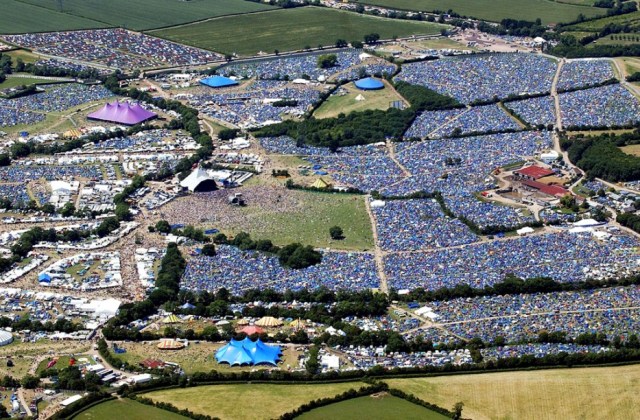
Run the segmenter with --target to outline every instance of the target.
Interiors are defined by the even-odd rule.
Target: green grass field
[[[110,401],[94,406],[74,417],[75,420],[110,420],[114,419],[141,420],[161,419],[164,420],[179,420],[186,419],[186,417],[161,409],[145,405],[135,401],[127,399],[120,399]]]
[[[303,7],[246,15],[225,17],[194,24],[152,32],[152,34],[186,44],[224,53],[237,53],[241,55],[249,55],[262,51],[271,53],[276,49],[283,51],[299,50],[307,46],[313,47],[332,45],[340,38],[350,41],[363,39],[364,35],[374,32],[378,33],[383,39],[395,36],[407,36],[417,34],[437,34],[445,26],[429,23],[379,18],[325,8]]]
[[[640,365],[616,367],[561,369],[449,376],[429,378],[395,379],[385,380],[390,387],[399,389],[442,407],[451,408],[458,400],[464,403],[462,417],[476,420],[491,419],[516,419],[521,420],[546,418],[569,419],[635,419],[640,411],[640,401],[637,397],[636,389],[640,384]]]
[[[3,89],[10,88],[22,85],[29,85],[38,83],[43,84],[51,81],[34,77],[22,78],[12,77],[8,77],[4,82],[0,83],[0,90]]]
[[[362,0],[361,3],[398,8],[407,10],[426,11],[446,11],[451,9],[459,14],[490,21],[500,21],[506,18],[534,21],[538,17],[546,24],[574,21],[581,14],[587,17],[592,17],[606,14],[606,9],[555,2],[548,0],[475,0],[471,1],[449,0]]]
[[[272,419],[296,408],[305,403],[315,399],[335,396],[348,390],[360,388],[364,384],[355,382],[349,383],[301,385],[249,384],[204,386],[189,388],[156,391],[143,395],[156,401],[169,402],[179,408],[186,408],[197,413],[205,414],[223,419]]]
[[[333,95],[327,100],[314,112],[313,116],[318,119],[335,117],[341,113],[348,114],[352,112],[374,109],[387,110],[390,106],[390,102],[395,101],[405,101],[400,95],[385,82],[385,89],[374,91],[362,91],[358,89],[351,83],[343,86],[349,93],[343,96]],[[361,95],[366,99],[358,102],[356,98]]]
[[[621,150],[626,153],[635,156],[640,157],[640,144],[635,144],[637,145],[632,145],[621,147]]]
[[[9,34],[29,32],[38,32],[108,27],[107,24],[78,16],[73,16],[55,11],[42,7],[30,4],[17,0],[3,0],[2,5],[2,11],[0,14],[0,34]]]
[[[587,47],[592,47],[598,45],[632,45],[640,43],[640,36],[634,34],[628,35],[624,34],[616,35],[609,35],[605,37],[597,39],[597,40],[587,45]],[[612,39],[615,37],[617,39]]]
[[[640,24],[640,11],[636,11],[628,14],[606,17],[592,21],[584,22],[565,27],[564,29],[568,31],[576,31],[597,32],[601,30],[606,26],[610,24],[628,25],[636,27]]]
[[[137,0],[133,2],[128,0],[110,0],[106,2],[102,0],[64,0],[62,12],[69,15],[83,17],[112,26],[121,26],[137,30],[145,30],[182,24],[202,20],[213,17],[275,9],[275,7],[264,4],[240,0],[193,0],[189,1],[167,0]],[[36,5],[56,12],[60,11],[58,0],[18,0],[24,3]]]
[[[352,399],[333,404],[312,410],[298,417],[301,420],[322,420],[326,419],[339,420],[348,420],[358,418],[372,420],[390,420],[401,418],[404,420],[443,420],[448,419],[448,417],[420,406],[399,398],[387,395],[381,398],[375,398],[368,396]]]

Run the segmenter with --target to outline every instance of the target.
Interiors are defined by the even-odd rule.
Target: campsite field
[[[341,113],[348,114],[352,112],[377,109],[384,110],[389,109],[391,101],[406,101],[385,81],[385,89],[374,91],[362,91],[358,89],[351,83],[342,86],[348,93],[344,95],[332,95],[314,112],[313,116],[318,119],[335,117]],[[360,95],[365,99],[360,101],[355,99]]]
[[[437,34],[446,26],[432,23],[388,19],[362,15],[333,9],[312,7],[278,10],[248,15],[229,16],[183,26],[156,31],[150,34],[190,45],[224,53],[236,53],[242,55],[250,55],[262,51],[271,53],[275,50],[284,51],[299,50],[306,47],[329,46],[334,45],[336,40],[340,38],[350,41],[363,39],[364,35],[375,32],[385,39],[395,36],[401,37],[420,34],[424,35]]]
[[[561,369],[448,376],[429,378],[395,379],[386,380],[390,387],[399,389],[442,407],[449,408],[459,401],[464,403],[463,417],[476,420],[489,419],[535,419],[546,418],[544,414],[553,413],[552,418],[595,419],[626,419],[635,418],[640,410],[640,402],[635,391],[640,383],[640,365],[615,367]]]
[[[156,401],[169,402],[179,408],[187,408],[194,412],[208,415],[226,420],[257,419],[268,419],[277,418],[281,415],[298,407],[303,404],[315,399],[330,397],[337,395],[351,389],[358,389],[365,384],[355,382],[347,383],[302,385],[248,384],[220,385],[204,386],[189,388],[154,391],[143,396]]]
[[[186,419],[186,417],[164,410],[146,405],[140,403],[129,399],[116,399],[92,407],[72,418],[75,420],[110,420],[116,418],[120,418],[130,420],[147,420],[151,419],[178,420]]]
[[[19,0],[3,0],[2,5],[2,13],[0,13],[0,34],[10,34],[30,32],[40,32],[64,30],[72,30],[94,28],[103,28],[109,26],[108,24],[79,16],[73,16],[68,14],[62,13],[32,4],[29,4]]]
[[[532,21],[539,17],[544,24],[574,21],[581,13],[586,17],[592,17],[606,14],[606,9],[557,2],[546,0],[478,0],[470,1],[448,0],[364,0],[363,3],[406,10],[425,11],[446,11],[451,9],[458,14],[490,21],[500,21],[505,18]]]
[[[383,397],[375,398],[371,396],[367,396],[348,400],[312,410],[298,417],[301,420],[321,420],[325,419],[344,420],[359,418],[364,418],[373,420],[378,419],[390,419],[397,418],[398,413],[402,413],[400,417],[404,420],[443,420],[448,419],[448,417],[397,397],[388,395]]]
[[[55,12],[61,12],[69,16],[72,21],[81,17],[89,19],[103,26],[120,26],[136,30],[144,30],[177,25],[202,20],[209,18],[234,14],[240,14],[266,10],[276,8],[266,4],[240,0],[207,0],[187,1],[165,0],[137,0],[133,2],[126,0],[111,0],[107,2],[100,0],[64,0],[61,11],[59,0],[18,0],[22,3],[36,6],[48,13]],[[42,30],[35,26],[31,31]]]

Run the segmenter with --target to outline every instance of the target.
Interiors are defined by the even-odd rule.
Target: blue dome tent
[[[358,89],[365,90],[377,90],[382,89],[384,88],[384,84],[379,80],[369,77],[357,81],[356,80],[355,85]]]
[[[238,85],[238,82],[232,79],[226,77],[218,76],[214,76],[200,80],[200,84],[214,88],[218,88]]]
[[[247,338],[240,341],[233,339],[226,345],[221,348],[216,352],[215,356],[217,363],[226,363],[231,366],[240,365],[247,365],[270,364],[275,366],[280,359],[281,352],[280,347],[267,345],[259,339],[254,342]]]

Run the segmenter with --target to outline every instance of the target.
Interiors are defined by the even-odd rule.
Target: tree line
[[[565,140],[561,143],[567,151],[570,161],[586,172],[588,177],[594,178],[597,177],[613,182],[638,180],[640,177],[640,157],[634,156],[623,152],[618,145],[623,145],[628,143],[624,139],[630,136],[622,137],[605,134],[604,135],[584,138],[580,137],[570,141]],[[638,139],[638,131],[631,138]]]

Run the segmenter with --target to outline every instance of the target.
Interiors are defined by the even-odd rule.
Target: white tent
[[[524,227],[516,231],[518,235],[523,236],[534,232],[534,229],[530,227],[526,226],[528,227]]]
[[[593,219],[583,219],[572,224],[577,227],[584,227],[597,226],[601,224],[601,223]]]
[[[197,187],[203,182],[208,181],[213,181],[213,179],[205,169],[198,167],[196,170],[192,171],[190,175],[185,178],[180,184],[183,188],[187,188],[190,192],[194,192]]]
[[[365,99],[365,98],[362,94],[358,94],[360,95],[356,96],[355,100],[358,101],[364,101]]]

